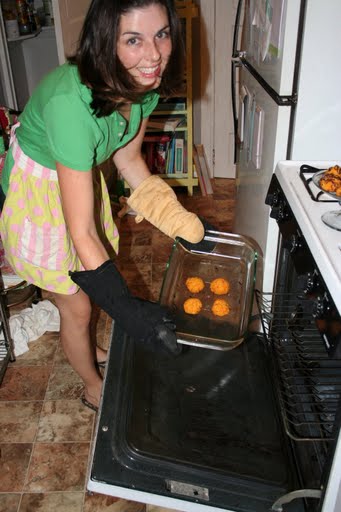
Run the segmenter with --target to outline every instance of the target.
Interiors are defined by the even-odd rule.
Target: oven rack
[[[317,328],[311,312],[311,300],[307,298],[299,298],[291,294],[262,293],[256,290],[256,297],[261,317],[264,335],[273,363],[273,375],[278,396],[281,413],[286,433],[295,441],[329,441],[333,440],[337,409],[341,394],[341,359],[329,358],[322,337]]]

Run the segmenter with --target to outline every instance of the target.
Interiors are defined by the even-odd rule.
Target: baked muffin
[[[219,316],[221,317],[229,314],[230,312],[230,307],[226,300],[222,299],[216,299],[213,304],[212,308],[211,309],[213,313],[215,316]]]
[[[341,167],[337,165],[331,167],[323,173],[321,179],[319,180],[319,184],[322,189],[327,192],[334,193],[339,197],[341,194]]]
[[[188,277],[185,283],[188,290],[192,293],[198,293],[204,289],[205,285],[203,280],[199,277]]]
[[[341,167],[337,165],[334,166],[329,168],[325,173],[325,174],[330,175],[337,177],[341,179]]]
[[[214,294],[219,295],[227,294],[229,292],[230,286],[229,282],[223,278],[217,278],[212,281],[210,285],[210,289]]]
[[[195,315],[199,313],[201,311],[202,307],[202,302],[197,298],[190,298],[185,301],[183,306],[184,310],[187,314]]]

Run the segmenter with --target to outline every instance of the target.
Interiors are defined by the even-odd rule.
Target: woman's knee
[[[73,325],[81,327],[84,326],[88,326],[90,322],[92,308],[91,303],[87,295],[80,290],[79,292],[73,295],[66,295],[54,294],[55,302],[60,314],[62,322],[72,322]]]

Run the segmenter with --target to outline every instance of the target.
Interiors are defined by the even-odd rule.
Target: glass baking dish
[[[170,308],[175,318],[177,337],[179,343],[221,350],[229,350],[234,348],[242,342],[247,330],[252,310],[257,259],[257,251],[250,241],[241,235],[221,232],[207,231],[204,241],[210,242],[212,252],[207,252],[187,250],[178,238],[174,243],[164,276],[160,297],[160,303]],[[219,277],[226,279],[230,284],[230,289],[227,295],[215,295],[210,290],[210,284],[212,280]],[[183,305],[186,298],[196,297],[200,299],[203,305],[199,315],[189,315],[184,312]],[[229,314],[222,317],[215,316],[210,309],[216,298],[222,298],[226,300],[231,308]],[[191,294],[185,284],[187,277],[201,277],[206,285],[200,293]]]

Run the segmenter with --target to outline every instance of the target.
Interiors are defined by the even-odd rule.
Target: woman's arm
[[[97,233],[94,216],[94,195],[92,171],[84,172],[74,170],[57,162],[56,166],[61,193],[64,217],[77,253],[85,269],[89,270],[97,268],[109,258],[108,254]],[[118,150],[114,156],[115,165],[122,176],[133,189],[149,177],[150,173],[141,153],[141,148],[148,120],[147,118],[142,120],[139,131],[135,138],[124,147]]]
[[[113,159],[118,171],[132,189],[136,189],[143,181],[151,175],[151,174],[141,153],[141,148],[149,118],[144,118],[141,123],[140,128],[136,136],[125,146],[116,151],[113,157]]]
[[[116,152],[114,156],[114,162],[118,170],[131,187],[133,191],[127,202],[130,208],[134,210],[139,216],[135,218],[138,222],[144,218],[150,222],[164,233],[174,239],[180,237],[191,243],[195,244],[199,242],[203,239],[205,233],[203,224],[195,214],[187,211],[177,199],[176,195],[169,185],[159,176],[151,174],[141,154],[141,147],[146,128],[148,121],[147,117],[141,124],[140,130],[135,138],[127,145]]]
[[[95,223],[94,214],[94,195],[92,171],[84,172],[71,169],[57,162],[56,166],[61,193],[63,211],[65,219],[69,232],[77,253],[85,269],[89,270],[95,269],[110,258],[98,235]]]

